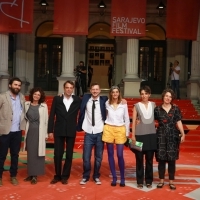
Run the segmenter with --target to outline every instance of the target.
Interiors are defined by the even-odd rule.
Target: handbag
[[[135,150],[133,149],[140,151],[142,151],[143,143],[143,142],[136,141],[134,145],[132,141],[129,137],[129,140],[128,138],[125,144],[125,146],[128,146],[129,148]]]

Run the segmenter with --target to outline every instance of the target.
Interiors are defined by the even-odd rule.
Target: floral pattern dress
[[[163,106],[157,106],[154,110],[154,116],[156,121],[157,119],[159,126],[158,124],[157,133],[157,144],[156,159],[157,161],[161,160],[170,161],[177,160],[179,157],[179,153],[180,135],[179,137],[180,132],[177,127],[176,124],[182,118],[180,110],[176,105],[172,105],[172,106],[168,113],[161,107]]]

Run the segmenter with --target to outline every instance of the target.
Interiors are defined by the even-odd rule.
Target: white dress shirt
[[[130,120],[129,117],[127,104],[121,104],[123,103],[118,104],[117,108],[115,109],[112,104],[111,106],[109,103],[109,101],[106,101],[107,117],[105,123],[111,125],[117,126],[121,126],[125,125],[126,129],[126,136],[129,136],[130,129],[129,131]]]
[[[63,102],[65,106],[67,111],[68,111],[70,106],[73,101],[73,99],[71,95],[70,98],[66,98],[64,95]]]
[[[171,80],[179,80],[179,74],[177,74],[174,70],[171,75]],[[179,71],[180,70],[180,66],[176,66],[175,69],[175,70]]]
[[[86,105],[85,116],[83,121],[82,128],[86,133],[94,134],[101,133],[103,131],[104,121],[102,120],[102,116],[100,106],[99,98],[95,100],[98,100],[96,101],[95,102],[95,108],[94,112],[95,120],[95,124],[96,125],[92,126],[92,107],[93,101],[92,96],[88,101]]]

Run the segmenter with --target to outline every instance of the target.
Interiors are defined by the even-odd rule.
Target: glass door
[[[163,89],[165,88],[166,70],[166,42],[164,41],[147,41],[143,40],[139,42],[139,68],[138,73],[139,71],[139,77],[143,80],[142,85],[149,85],[151,89],[153,94],[158,94],[162,93]]]
[[[57,91],[58,89],[58,84],[57,77],[61,76],[62,68],[62,38],[36,38],[35,53],[35,86],[41,87],[46,91]]]

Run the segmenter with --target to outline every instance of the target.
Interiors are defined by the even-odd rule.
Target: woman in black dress
[[[163,91],[162,96],[163,103],[155,108],[154,113],[155,120],[157,120],[159,125],[158,124],[157,133],[157,146],[156,159],[158,162],[158,170],[160,181],[158,185],[157,184],[157,188],[162,188],[164,185],[164,179],[165,175],[166,163],[168,163],[169,184],[169,188],[175,191],[176,187],[173,183],[174,178],[175,174],[175,167],[176,161],[179,157],[179,146],[180,142],[184,142],[185,138],[185,136],[183,126],[181,120],[181,114],[180,110],[177,105],[173,104],[172,105],[172,101],[175,97],[173,90],[169,89],[167,89]]]

